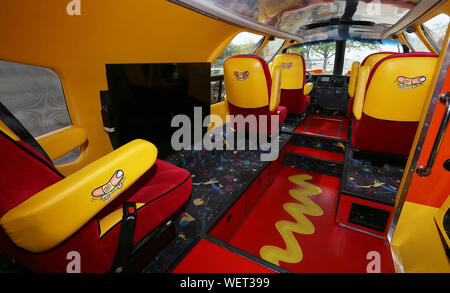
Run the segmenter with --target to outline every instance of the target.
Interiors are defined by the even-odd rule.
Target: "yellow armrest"
[[[1,131],[7,135],[12,139],[16,141],[20,141],[20,138],[5,125],[1,119],[0,121],[0,131]]]
[[[313,83],[306,83],[304,86],[304,94],[305,96],[309,94],[312,90],[314,86]]]
[[[222,125],[227,122],[229,112],[227,102],[225,97],[225,100],[211,105],[210,108],[211,117],[210,118],[210,126],[209,124],[208,130],[210,130],[221,125]],[[218,117],[216,116],[220,117],[220,120],[216,118]]]
[[[146,172],[155,163],[157,156],[157,148],[149,142],[141,140],[135,140],[94,162],[73,174],[39,192],[6,213],[0,220],[0,224],[11,240],[18,246],[30,252],[37,253],[48,251],[67,239],[77,231],[122,192],[128,188]]]
[[[349,82],[348,93],[351,98],[353,98],[355,94],[356,86],[359,72],[360,62],[359,62],[356,61],[352,63],[352,66],[350,78]]]
[[[87,140],[87,133],[85,129],[79,127],[73,126],[69,126],[53,132],[41,136],[36,139],[49,156],[52,161],[59,158],[80,146],[84,144]]]
[[[277,65],[272,67],[273,72],[272,75],[272,84],[270,102],[269,108],[271,112],[276,111],[279,105],[280,101],[281,88],[282,72],[281,66]]]
[[[273,61],[268,64],[270,74],[271,74],[272,77],[273,73],[273,63],[274,65]]]
[[[356,120],[360,120],[362,115],[363,108],[366,88],[367,83],[370,71],[368,66],[362,66],[361,68],[360,66],[357,82],[353,106],[353,113]]]

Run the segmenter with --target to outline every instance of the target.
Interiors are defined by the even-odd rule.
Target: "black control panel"
[[[318,75],[311,75],[311,81],[314,85],[314,89],[310,94],[313,104],[322,108],[328,109],[332,110],[347,111],[348,99],[349,99],[348,92],[349,76]]]

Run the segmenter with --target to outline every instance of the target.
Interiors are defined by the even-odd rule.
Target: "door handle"
[[[450,119],[450,101],[449,92],[441,95],[439,101],[446,106],[445,112],[440,126],[436,137],[429,157],[426,166],[419,166],[417,170],[417,174],[422,177],[425,177],[430,175],[442,142]]]

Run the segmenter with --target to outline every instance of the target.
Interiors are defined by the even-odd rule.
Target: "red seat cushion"
[[[353,108],[354,98],[350,98],[348,102],[348,107],[347,112],[348,110],[347,116],[348,118],[352,118],[353,116],[353,110],[352,110]]]
[[[308,105],[308,101],[309,97],[304,95],[304,90],[302,89],[283,89],[281,90],[280,101],[280,105],[284,106],[287,108],[289,113],[297,114],[300,115],[304,113]]]
[[[403,156],[408,156],[415,137],[415,135],[419,122],[403,122],[382,120],[370,117],[363,113],[361,119],[354,122],[354,127],[352,133],[352,144],[356,149],[365,150],[369,150],[377,152],[386,153]]]
[[[279,125],[283,124],[287,116],[287,111],[286,107],[279,106],[276,111],[270,112],[269,106],[261,107],[262,108],[246,109],[237,107],[228,102],[229,112],[230,110],[230,115],[236,116],[241,115],[245,118],[250,115],[255,115],[257,123],[256,127],[259,133],[266,133],[270,136],[276,128],[271,126],[271,115],[279,115]],[[267,114],[267,126],[266,128],[259,124],[259,116]],[[239,129],[238,125],[237,123],[233,123],[232,127],[237,130],[242,131],[250,131],[250,128],[247,122],[245,125],[245,129]]]
[[[69,252],[75,251],[81,254],[81,271],[86,273],[95,272],[108,272],[111,268],[116,253],[120,231],[120,221],[100,238],[100,229],[99,220],[103,217],[118,209],[122,209],[123,202],[132,201],[145,204],[138,211],[134,242],[135,245],[158,226],[178,212],[189,198],[192,185],[189,172],[161,160],[157,160],[151,169],[144,174],[141,178],[115,199],[94,218],[70,238],[55,248],[45,253],[33,254],[19,248],[10,241],[4,231],[0,229],[0,250],[31,270],[37,272],[65,272],[69,262],[66,258]],[[2,152],[2,162],[0,166],[0,173],[2,177],[0,187],[0,216],[36,193],[50,185],[62,179],[60,175],[30,153],[32,151],[6,137],[0,131],[0,148]]]
[[[169,163],[157,159],[155,165],[145,174],[130,188],[122,194],[112,203],[99,213],[99,219],[118,209],[122,209],[122,202],[129,201],[146,204],[138,209],[138,217],[135,235],[134,244],[136,244],[152,230],[180,209],[189,198],[191,191],[191,182],[190,173]],[[120,232],[115,226],[116,233]],[[104,234],[103,238],[107,237]]]
[[[277,111],[276,111],[279,116],[280,125],[283,124],[286,118],[288,113],[288,109],[287,108],[282,106],[278,106]]]

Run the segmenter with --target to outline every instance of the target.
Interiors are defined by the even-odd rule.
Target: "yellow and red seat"
[[[148,243],[150,233],[161,230],[170,220],[175,219],[190,196],[191,188],[190,172],[157,159],[157,148],[152,144],[142,140],[135,140],[114,151],[67,177],[60,174],[52,163],[22,140],[4,124],[0,122],[0,148],[2,152],[0,170],[2,181],[0,188],[0,250],[31,270],[37,272],[66,272],[69,252],[78,252],[81,258],[81,272],[87,273],[111,271],[116,263],[115,258],[119,254],[122,223],[125,202],[134,204],[134,208],[129,211],[137,215],[133,234],[130,239],[133,248],[138,245],[161,245],[161,239],[150,238],[155,242]]]
[[[394,52],[378,52],[369,55],[365,58],[361,64],[357,61],[353,62],[350,77],[348,92],[350,98],[348,104],[348,117],[351,118],[352,116],[352,111],[354,99],[359,72],[360,66],[367,66],[369,69],[369,71],[381,60],[386,57],[396,53]]]
[[[309,93],[313,90],[313,83],[306,83],[306,74],[304,58],[300,54],[286,53],[285,54],[277,55],[273,61],[273,66],[280,66],[282,70],[281,92],[280,99],[280,105],[286,107],[289,113],[298,114],[300,115],[304,113],[310,101]]]
[[[225,88],[227,95],[227,103],[230,115],[236,116],[241,115],[245,118],[253,114],[257,119],[258,123],[256,132],[271,134],[280,125],[271,125],[271,116],[279,116],[279,124],[283,123],[287,115],[287,111],[285,107],[279,106],[280,98],[281,70],[281,66],[274,66],[274,73],[272,78],[267,64],[264,59],[253,55],[239,55],[228,58],[225,62],[224,67],[224,78]],[[265,115],[267,118],[267,129],[259,124],[259,117]],[[249,131],[247,123],[245,129],[236,129],[242,131]],[[233,127],[239,127],[235,122]]]
[[[427,94],[432,81],[438,55],[427,53],[404,53],[391,55],[385,57],[376,63],[370,71],[369,65],[361,66],[352,110],[355,118],[355,122],[352,134],[352,143],[355,148],[361,150],[378,152],[404,156],[408,156],[413,142]]]

